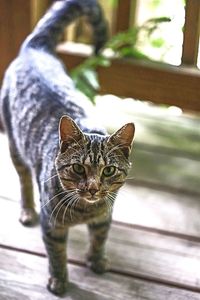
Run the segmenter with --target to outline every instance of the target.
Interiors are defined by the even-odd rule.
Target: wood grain
[[[153,300],[157,299],[162,300],[175,300],[179,299],[184,300],[200,300],[200,294],[174,288],[167,287],[163,285],[158,285],[149,282],[121,276],[108,273],[102,276],[97,276],[85,268],[73,265],[69,265],[70,277],[70,282],[69,289],[64,298],[70,300],[74,299],[79,300],[88,300],[92,299],[99,300],[109,300],[113,299],[118,300],[135,300],[144,299]],[[0,250],[0,263],[1,267],[0,272],[0,294],[1,300],[25,300],[29,299],[34,300],[55,300],[61,298],[54,296],[47,291],[45,287],[48,275],[47,274],[47,263],[46,259],[32,255],[1,249]]]
[[[144,279],[153,282],[161,283],[170,286],[178,286],[181,288],[200,291],[199,285],[200,279],[200,260],[199,251],[200,243],[177,238],[147,231],[134,228],[130,228],[116,225],[113,224],[108,241],[108,253],[111,260],[111,271],[113,272]],[[1,246],[26,252],[33,254],[41,255],[45,254],[44,246],[41,237],[39,227],[31,228],[24,228],[18,221],[18,205],[14,202],[1,199],[0,222],[0,242]],[[78,262],[83,265],[85,261],[85,256],[88,246],[88,238],[85,226],[77,226],[70,230],[69,259],[70,262]]]
[[[193,68],[181,66],[177,67],[165,64],[131,59],[113,59],[111,66],[106,68],[100,67],[98,71],[101,87],[100,94],[112,94],[124,97],[131,97],[137,99],[145,100],[160,104],[175,105],[187,110],[200,111],[200,72]],[[64,46],[58,49],[58,52],[61,58],[69,70],[73,68],[82,62],[83,62],[87,55],[81,51],[78,53],[76,48],[76,55],[71,51],[67,51],[67,45],[64,51]]]
[[[2,80],[4,72],[8,65],[16,56],[19,50],[20,45],[25,38],[31,31],[31,1],[23,0],[12,0],[8,1],[6,0],[0,0],[0,10],[1,14],[0,23],[0,40],[1,48],[0,71],[0,81]]]

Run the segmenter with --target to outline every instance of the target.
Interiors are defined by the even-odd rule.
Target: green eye
[[[83,175],[85,173],[85,169],[81,164],[75,163],[77,164],[73,164],[73,171],[78,174],[81,175]]]
[[[114,166],[108,166],[103,169],[103,174],[105,177],[109,177],[113,175],[114,175],[114,174],[116,171],[116,167]]]

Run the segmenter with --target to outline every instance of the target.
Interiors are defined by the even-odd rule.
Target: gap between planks
[[[186,234],[174,231],[166,230],[153,227],[149,226],[139,225],[141,224],[128,223],[124,221],[112,220],[112,222],[114,225],[126,228],[135,229],[142,232],[148,232],[157,234],[169,237],[174,237],[182,240],[189,241],[197,243],[200,243],[200,237],[190,234]],[[7,200],[5,201],[10,201],[11,203],[19,205],[16,200],[13,200],[12,198],[0,195],[0,199]]]
[[[109,273],[109,272],[101,276],[96,275],[88,269],[70,264],[69,267],[70,278],[69,287],[64,299],[88,300],[92,299],[99,300],[125,300],[139,300],[143,299],[154,300],[175,300],[179,299],[184,300],[200,300],[200,294],[180,289],[173,287],[169,287],[140,280]],[[0,290],[1,300],[11,300],[16,299],[25,300],[29,299],[31,294],[31,299],[40,300],[54,300],[59,298],[49,293],[45,288],[47,277],[46,260],[43,258],[21,253],[17,253],[12,251],[1,249],[1,253],[0,260],[1,264],[0,275]],[[14,267],[15,272],[12,271]],[[26,273],[25,277],[22,275]],[[23,268],[23,274],[21,272]]]
[[[136,272],[131,272],[123,271],[119,269],[115,268],[111,268],[107,271],[111,274],[115,274],[116,275],[125,277],[146,282],[155,284],[168,287],[170,288],[174,288],[178,289],[192,292],[196,293],[200,293],[200,288],[193,286],[185,284],[181,284],[174,281],[166,280],[159,279],[155,277],[147,275],[143,275]],[[21,253],[32,255],[43,258],[47,258],[47,255],[43,253],[38,253],[37,251],[33,251],[24,249],[20,249],[15,247],[8,246],[0,244],[0,249],[2,249],[11,251],[15,251]],[[68,258],[68,264],[84,268],[87,268],[87,264],[79,260],[72,259]]]
[[[200,237],[193,235],[189,234],[185,234],[178,232],[166,230],[148,226],[138,225],[140,224],[128,223],[123,221],[113,220],[112,222],[114,225],[126,228],[135,229],[142,232],[148,232],[166,236],[169,237],[174,237],[182,240],[189,241],[197,243],[200,243]],[[3,199],[12,203],[16,204],[16,200],[14,200],[8,197],[2,196],[0,194],[0,199]],[[1,247],[1,243],[0,245]]]
[[[113,274],[117,274],[132,278],[144,280],[154,283],[200,293],[200,288],[198,285],[199,275],[195,273],[192,278],[188,280],[192,272],[183,266],[179,269],[181,265],[192,266],[200,260],[195,253],[198,253],[199,246],[190,244],[188,240],[180,243],[175,239],[168,238],[164,241],[161,233],[153,235],[144,230],[142,235],[135,227],[114,225],[109,241],[109,251],[113,260],[113,264],[110,270]],[[1,235],[2,239],[1,244],[1,248],[42,257],[46,257],[42,241],[39,234],[39,228],[24,228],[17,222],[17,213],[16,209],[12,211],[10,205],[16,206],[16,202],[10,203],[4,202],[4,212],[0,219],[2,223]],[[86,232],[84,228],[75,226],[72,232],[72,236],[70,237],[69,254],[69,262],[74,265],[85,266],[83,258],[85,251],[85,245]],[[18,232],[20,237],[19,241],[17,236],[13,238],[12,231],[9,227],[15,228]],[[3,216],[7,215],[9,211],[12,222],[6,225],[6,220]],[[32,232],[32,237],[27,245],[27,240],[30,235],[30,229]],[[177,262],[178,266],[172,266]],[[136,229],[134,231],[130,230],[132,228]],[[120,262],[124,258],[124,262]]]

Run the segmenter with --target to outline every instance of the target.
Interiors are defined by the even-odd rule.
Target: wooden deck
[[[131,184],[127,184],[122,190],[117,200],[114,211],[114,218],[108,244],[108,253],[111,259],[111,267],[108,273],[101,276],[96,275],[86,268],[84,258],[87,247],[87,234],[85,226],[77,226],[70,231],[69,264],[70,288],[64,299],[88,300],[99,299],[103,300],[112,299],[131,300],[135,299],[162,300],[200,300],[200,189],[199,166],[200,162],[199,141],[199,134],[200,122],[198,118],[185,117],[172,120],[166,128],[167,116],[163,124],[162,119],[154,116],[150,118],[137,114],[135,121],[140,133],[136,140],[134,159],[135,163],[132,173],[135,179]],[[0,179],[1,183],[0,190],[0,300],[7,300],[37,300],[47,299],[51,300],[59,298],[50,294],[45,288],[48,276],[47,269],[47,261],[39,226],[32,228],[25,228],[18,222],[19,210],[19,189],[18,180],[9,158],[6,137],[0,134]],[[182,139],[181,146],[177,141],[180,136],[185,137],[186,133],[190,144]],[[174,123],[179,133],[175,143]],[[12,182],[12,186],[8,186],[8,182]]]

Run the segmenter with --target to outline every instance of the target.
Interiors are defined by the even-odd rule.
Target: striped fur
[[[107,269],[107,260],[105,256],[105,246],[111,219],[113,204],[118,190],[124,183],[129,167],[128,158],[134,133],[134,125],[130,123],[125,125],[111,136],[107,135],[105,129],[97,125],[87,108],[88,103],[76,90],[64,67],[55,55],[55,48],[65,25],[81,15],[87,15],[94,29],[94,38],[96,53],[106,41],[106,25],[100,8],[96,0],[57,0],[23,44],[18,56],[9,67],[4,78],[1,94],[1,114],[3,118],[3,124],[8,136],[11,156],[19,176],[21,187],[21,203],[22,209],[20,219],[24,225],[32,225],[37,219],[33,200],[32,175],[36,176],[40,194],[41,206],[40,218],[44,242],[48,253],[50,278],[47,289],[56,294],[63,294],[67,288],[66,249],[68,227],[80,223],[88,224],[90,236],[90,246],[88,256],[88,264],[95,272],[102,273]]]

